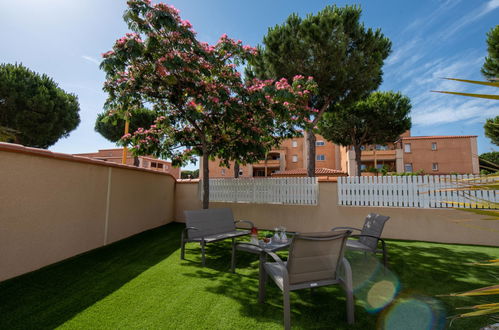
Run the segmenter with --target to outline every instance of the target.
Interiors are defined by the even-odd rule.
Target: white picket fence
[[[469,175],[445,176],[390,176],[342,177],[338,178],[338,191],[339,205],[363,206],[399,207],[422,208],[449,208],[453,207],[470,208],[486,208],[482,202],[486,201],[494,203],[499,203],[499,194],[497,190],[468,190],[465,184],[476,183],[490,183],[498,179]],[[489,203],[488,208],[497,208]]]
[[[304,205],[318,205],[319,189],[317,178],[298,177],[296,178],[249,178],[227,179],[210,179],[210,202],[252,203],[269,204]],[[199,182],[199,194],[201,200],[202,198],[202,181]]]

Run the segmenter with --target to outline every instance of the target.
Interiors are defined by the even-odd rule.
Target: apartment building
[[[254,164],[240,165],[239,177],[269,177],[275,174],[287,171],[294,171],[306,168],[308,156],[305,137],[298,137],[284,140],[279,147],[269,152],[266,159]],[[340,147],[332,143],[327,141],[321,136],[316,134],[316,168],[332,169],[336,170],[341,168],[340,157]],[[209,163],[210,178],[234,177],[234,164],[231,162],[230,169],[219,165],[219,160],[214,160]],[[333,173],[331,172],[323,171],[320,173]]]
[[[428,174],[470,173],[475,174],[479,174],[479,163],[477,147],[477,136],[426,136],[410,137],[401,137],[400,144],[400,148],[403,152],[403,160],[404,172],[413,172],[421,170]]]
[[[479,174],[479,167],[477,149],[477,136],[422,136],[412,137],[409,130],[402,135],[398,141],[384,145],[366,146],[362,147],[361,164],[361,169],[378,168],[387,167],[390,172],[416,172],[422,170],[428,174],[448,174],[453,173],[470,174]],[[305,136],[284,140],[280,147],[268,153],[267,159],[257,163],[240,166],[239,177],[250,177],[281,176],[289,174],[290,176],[305,175],[308,157]],[[346,174],[356,175],[355,154],[352,148],[341,147],[325,140],[322,136],[316,134],[316,161],[317,175],[338,176]],[[233,163],[230,169],[219,165],[219,161],[215,160],[209,163],[210,177],[217,178],[234,178]]]
[[[181,178],[180,177],[180,168],[173,167],[170,162],[155,158],[151,156],[143,156],[133,157],[130,152],[127,152],[126,165],[130,165],[152,170],[164,172],[168,173],[172,175],[177,179]],[[95,153],[87,153],[75,154],[73,155],[86,157],[121,164],[122,160],[123,148],[116,148],[114,149],[105,149],[99,150]]]

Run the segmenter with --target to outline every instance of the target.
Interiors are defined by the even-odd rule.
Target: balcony
[[[374,151],[362,151],[361,156],[361,160],[364,161],[373,161],[374,159],[379,160],[396,160],[396,150],[378,150]]]
[[[265,165],[268,167],[280,167],[280,159],[270,159],[265,162],[264,160],[260,161],[257,163],[253,164],[253,167],[265,167]]]

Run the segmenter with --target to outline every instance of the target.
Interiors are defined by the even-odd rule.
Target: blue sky
[[[271,1],[185,0],[167,2],[180,9],[182,18],[191,22],[200,40],[214,43],[223,33],[254,46],[260,43],[268,27],[280,24],[293,12],[303,16],[309,13],[315,13],[328,4],[343,6],[347,4],[359,4],[363,11],[362,20],[367,27],[378,28],[392,40],[392,53],[384,65],[384,81],[379,90],[399,91],[410,97],[412,102],[412,135],[478,135],[479,153],[497,150],[483,134],[484,119],[499,115],[498,102],[432,93],[431,90],[468,91],[482,93],[497,93],[497,89],[470,85],[439,79],[444,76],[481,80],[480,70],[486,53],[486,32],[499,23],[499,0],[430,0],[408,1],[393,0],[373,1],[325,1],[275,0]],[[100,54],[110,50],[115,40],[129,31],[121,18],[127,1],[115,0],[35,0],[13,1],[0,0],[0,63],[21,62],[32,70],[49,75],[66,91],[79,96],[81,124],[68,138],[59,140],[50,150],[67,153],[90,152],[115,146],[94,131],[95,117],[101,112],[106,95],[101,91],[105,75],[99,70]]]

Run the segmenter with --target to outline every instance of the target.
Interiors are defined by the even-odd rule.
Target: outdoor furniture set
[[[259,292],[258,299],[261,304],[265,301],[266,285],[269,276],[283,292],[284,328],[290,330],[290,291],[338,284],[345,290],[347,307],[347,320],[349,324],[354,324],[354,300],[353,295],[352,272],[349,262],[344,256],[345,248],[360,251],[383,254],[383,260],[385,267],[387,260],[386,244],[380,237],[385,223],[390,217],[372,213],[367,216],[362,229],[347,227],[335,227],[330,232],[307,233],[297,233],[290,239],[284,242],[260,243],[240,242],[236,244],[235,238],[250,234],[250,230],[236,228],[236,223],[244,223],[254,228],[252,221],[234,221],[231,209],[207,209],[194,211],[185,211],[186,219],[186,227],[182,233],[181,242],[181,259],[185,258],[185,243],[190,242],[197,242],[201,244],[202,260],[203,267],[205,263],[205,244],[226,239],[232,239],[232,247],[231,270],[235,272],[236,250],[259,254]],[[290,248],[287,261],[284,261],[274,252]],[[351,235],[353,229],[361,232],[356,235]],[[381,241],[382,248],[378,250],[378,241]],[[349,240],[348,237],[357,237],[357,240]],[[272,260],[268,261],[269,256]]]

